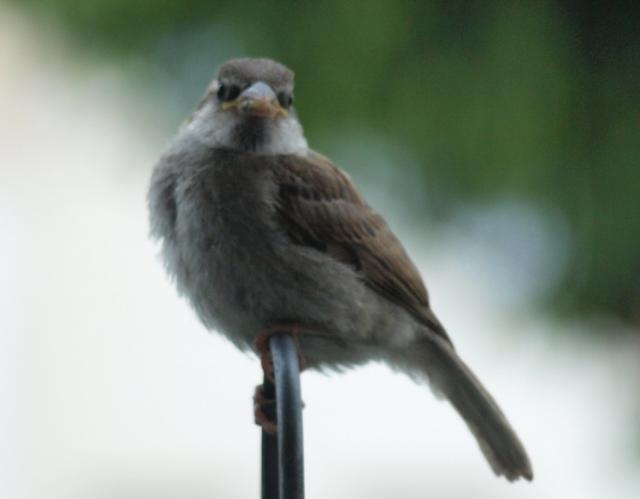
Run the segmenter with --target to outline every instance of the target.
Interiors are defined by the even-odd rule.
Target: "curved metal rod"
[[[278,446],[277,435],[269,433],[263,430],[262,433],[261,480],[261,499],[279,499],[279,485]],[[275,386],[271,380],[265,375],[263,381],[262,391],[266,399],[275,401]],[[276,421],[276,412],[274,404],[263,405],[263,413],[272,421]]]
[[[265,397],[273,398],[275,387],[276,408],[275,412],[278,430],[275,436],[262,431],[262,499],[304,499],[304,468],[302,410],[300,383],[300,371],[297,347],[292,337],[286,334],[275,334],[269,340],[274,370],[275,385],[265,377],[263,388]]]

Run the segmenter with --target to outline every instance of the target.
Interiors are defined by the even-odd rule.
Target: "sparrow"
[[[413,262],[382,217],[368,205],[347,174],[322,155],[309,148],[294,106],[294,72],[278,62],[262,58],[232,59],[221,66],[197,108],[180,129],[154,168],[148,194],[151,235],[159,241],[166,269],[207,329],[217,330],[241,350],[259,353],[258,340],[273,330],[294,333],[306,368],[338,372],[373,360],[382,361],[420,381],[424,381],[452,404],[470,429],[494,472],[512,481],[522,477],[531,481],[533,473],[526,451],[494,399],[458,355],[447,332],[430,307],[427,291]]]

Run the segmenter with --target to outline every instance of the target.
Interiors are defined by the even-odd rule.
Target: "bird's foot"
[[[269,380],[274,381],[274,373],[273,362],[269,344],[271,337],[277,334],[289,334],[293,338],[296,348],[299,364],[299,370],[302,371],[305,366],[304,358],[301,352],[299,338],[304,332],[304,328],[300,324],[292,323],[286,324],[277,324],[264,329],[260,333],[255,340],[256,348],[259,354],[263,371]]]
[[[277,433],[276,410],[275,412],[276,400],[267,396],[263,385],[258,385],[255,390],[253,399],[254,403],[254,417],[255,423],[259,426],[266,432],[273,435]]]

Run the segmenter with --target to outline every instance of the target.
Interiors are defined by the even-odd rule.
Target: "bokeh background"
[[[270,56],[292,67],[297,75],[296,104],[310,144],[347,169],[374,206],[386,216],[415,259],[431,291],[433,304],[462,354],[499,400],[530,451],[536,476],[533,483],[510,484],[494,478],[463,423],[447,405],[434,400],[428,390],[376,364],[337,377],[304,373],[307,487],[309,498],[637,498],[640,492],[640,5],[636,2],[398,2],[286,2],[70,0],[2,0],[0,12],[0,496],[21,499],[179,499],[259,497],[259,433],[252,423],[251,394],[260,377],[259,364],[204,330],[165,277],[154,246],[147,236],[145,196],[151,168],[177,126],[194,108],[218,65],[234,56]]]

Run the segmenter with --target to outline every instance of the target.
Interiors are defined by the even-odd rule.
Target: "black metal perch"
[[[267,398],[276,400],[275,412],[271,407],[271,413],[266,415],[276,420],[278,429],[275,435],[262,430],[262,499],[304,499],[304,467],[302,413],[299,360],[296,345],[292,337],[286,334],[275,334],[268,340],[273,362],[275,385],[265,375],[263,385],[263,394]],[[265,407],[265,413],[270,410]]]

